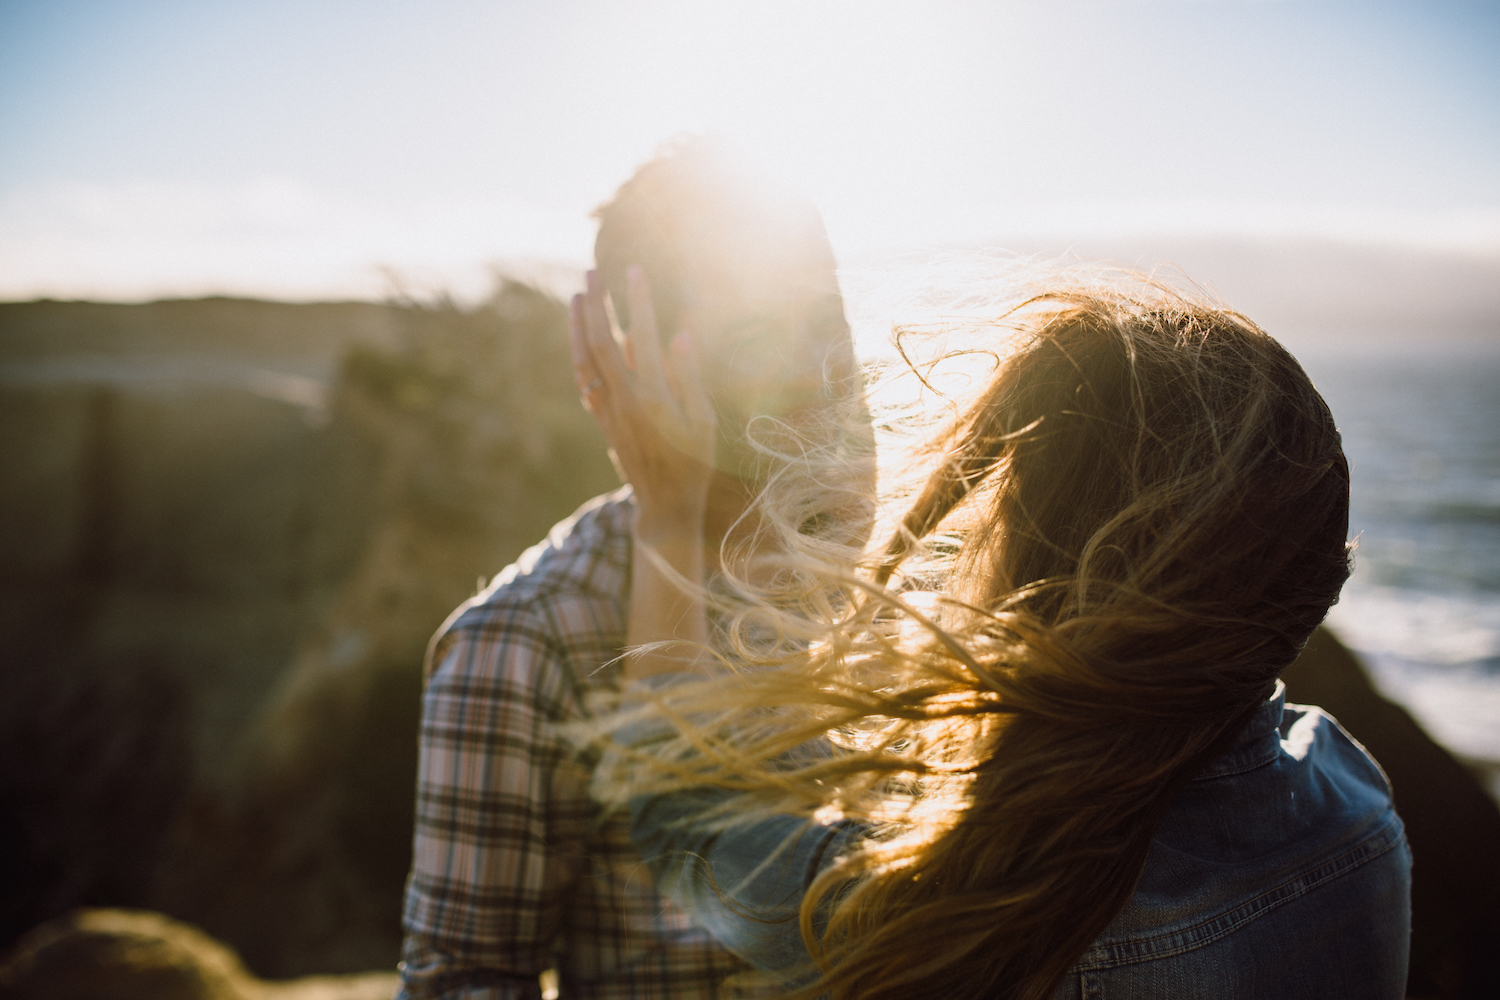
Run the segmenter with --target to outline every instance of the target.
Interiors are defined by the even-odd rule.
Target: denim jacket
[[[1384,773],[1359,745],[1319,708],[1285,704],[1281,685],[1230,751],[1192,780],[1165,814],[1153,841],[1141,880],[1130,902],[1072,967],[1055,995],[1056,1000],[1115,1000],[1403,998],[1410,930],[1410,855]],[[804,889],[818,873],[859,842],[863,831],[854,823],[817,824],[787,815],[717,830],[694,824],[691,817],[722,796],[716,792],[690,791],[631,800],[632,839],[664,890],[727,947],[760,969],[785,972],[809,962],[795,918]]]

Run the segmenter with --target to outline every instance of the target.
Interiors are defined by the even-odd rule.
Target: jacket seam
[[[1387,854],[1401,843],[1401,825],[1393,816],[1378,832],[1338,856],[1246,901],[1190,927],[1103,947],[1103,957],[1090,959],[1086,956],[1073,966],[1073,972],[1093,971],[1167,958],[1193,951],[1222,939],[1274,909],[1286,904]]]
[[[1267,766],[1280,758],[1281,750],[1278,744],[1276,748],[1270,749],[1246,763],[1241,765],[1229,765],[1220,770],[1210,769],[1190,779],[1193,783],[1240,775]]]

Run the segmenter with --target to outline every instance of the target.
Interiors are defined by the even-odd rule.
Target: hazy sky
[[[506,2],[338,0],[0,0],[0,298],[37,295],[128,297],[225,291],[304,297],[382,292],[382,265],[423,280],[463,284],[493,260],[586,261],[593,232],[586,214],[665,138],[688,129],[724,132],[819,200],[841,254],[924,243],[1139,232],[1317,237],[1500,255],[1500,4],[1261,2],[928,3],[860,2]]]

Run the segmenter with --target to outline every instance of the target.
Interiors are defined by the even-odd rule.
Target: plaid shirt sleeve
[[[586,794],[588,772],[556,734],[553,723],[578,713],[576,694],[566,679],[565,656],[537,613],[523,602],[478,627],[450,632],[423,695],[413,865],[406,892],[401,997],[502,1000],[540,998],[538,976],[549,964],[551,948],[561,929],[565,901],[578,874],[592,809]]]

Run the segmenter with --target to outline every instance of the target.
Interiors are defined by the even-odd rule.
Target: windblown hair
[[[1138,276],[1109,284],[1042,291],[985,325],[996,362],[976,392],[959,401],[919,452],[924,477],[884,540],[853,569],[784,553],[786,590],[741,609],[732,621],[726,677],[653,695],[648,711],[669,715],[682,735],[651,753],[625,751],[630,773],[617,794],[706,784],[739,791],[715,821],[730,824],[774,810],[868,822],[870,838],[814,884],[801,905],[802,931],[821,972],[794,994],[806,998],[1045,998],[1133,894],[1158,822],[1182,785],[1230,746],[1335,600],[1348,574],[1348,468],[1331,412],[1285,348],[1241,315]],[[832,740],[832,754],[788,753],[815,738]]]

